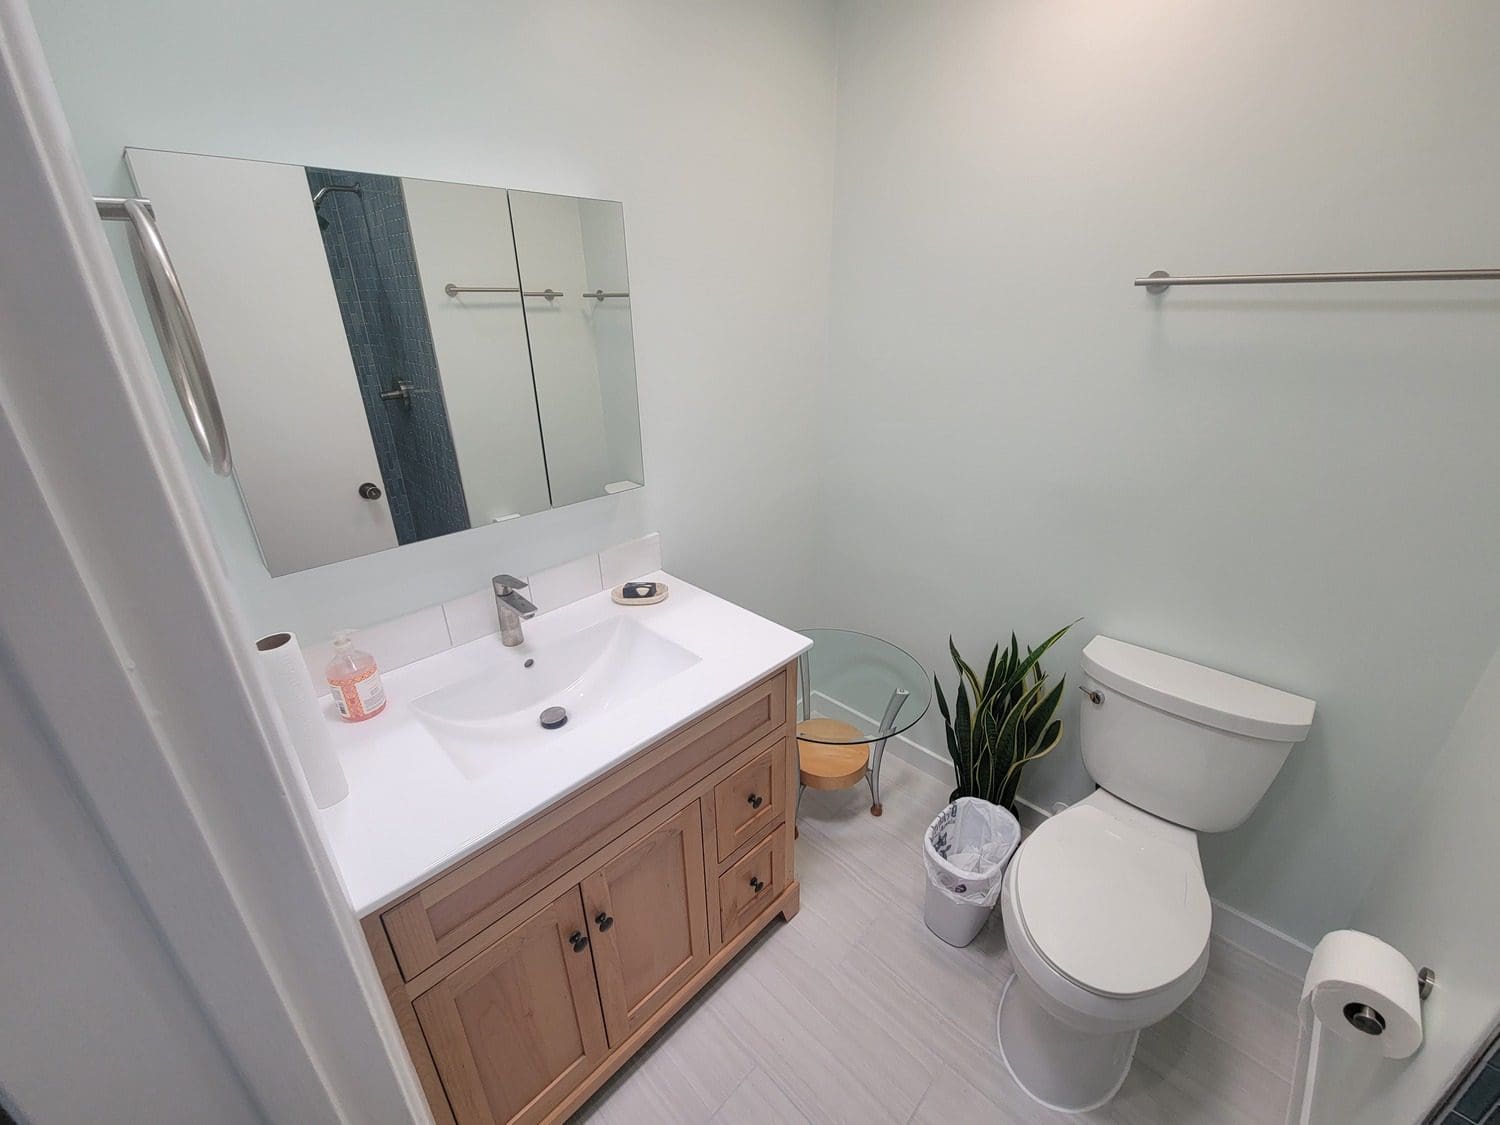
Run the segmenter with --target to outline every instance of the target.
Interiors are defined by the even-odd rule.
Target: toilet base
[[[997,1036],[1001,1057],[1013,1079],[1032,1099],[1052,1110],[1065,1113],[1083,1113],[1103,1106],[1115,1096],[1129,1072],[1139,1034],[1138,1030],[1091,1035],[1062,1023],[1032,999],[1014,972],[1003,990],[997,1012]]]

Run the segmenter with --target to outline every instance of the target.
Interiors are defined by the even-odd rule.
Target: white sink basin
[[[608,590],[543,613],[525,624],[526,644],[507,649],[491,634],[384,673],[387,709],[372,722],[346,723],[325,703],[327,731],[351,785],[348,798],[318,813],[319,826],[358,917],[382,909],[448,867],[772,672],[806,651],[810,641],[666,572],[642,576],[669,583],[672,596],[659,605],[626,607],[613,604]],[[569,708],[570,721],[559,730],[541,730],[537,716],[553,703]]]
[[[619,704],[630,701],[698,663],[698,655],[633,620],[615,616],[576,631],[507,649],[496,644],[485,662],[492,665],[480,673],[447,685],[412,700],[411,709],[468,778],[478,778],[520,752],[561,747],[563,736],[589,724]],[[567,724],[551,731],[540,726],[541,712],[557,706],[567,710]]]

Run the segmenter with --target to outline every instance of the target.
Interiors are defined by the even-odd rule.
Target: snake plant
[[[1028,647],[1023,658],[1014,632],[1007,649],[997,644],[990,654],[982,680],[961,656],[950,635],[949,648],[960,679],[952,712],[937,677],[933,677],[939,708],[946,726],[947,746],[954,765],[957,784],[949,800],[971,795],[1012,810],[1023,767],[1051,751],[1061,739],[1062,723],[1056,716],[1065,684],[1065,676],[1050,687],[1039,660],[1072,625],[1061,628],[1034,650]]]

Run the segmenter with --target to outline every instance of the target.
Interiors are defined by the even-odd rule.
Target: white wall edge
[[[0,459],[5,461],[4,522],[16,545],[0,593],[0,642],[72,780],[262,1114],[272,1121],[426,1121],[427,1103],[363,935],[327,856],[280,718],[258,665],[174,434],[173,420],[82,172],[24,0],[0,0],[0,192],[17,218],[0,226],[0,289],[5,289],[6,368],[0,375]]]
[[[1300,979],[1305,976],[1312,954],[1310,947],[1273,927],[1214,898],[1212,932],[1222,940],[1284,972]],[[917,769],[950,785],[955,782],[951,760],[903,734],[893,737],[887,744],[886,751]],[[877,721],[815,690],[813,694],[819,712],[830,717],[844,717],[872,724]],[[1023,797],[1016,797],[1023,828],[1029,832],[1053,814]]]

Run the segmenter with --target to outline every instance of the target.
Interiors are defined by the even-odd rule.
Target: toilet
[[[1247,818],[1313,720],[1314,701],[1111,638],[1098,636],[1082,652],[1081,755],[1098,790],[1047,820],[1021,844],[1004,877],[1000,903],[1014,973],[1001,996],[996,1025],[1002,1058],[1017,1083],[1039,1103],[1063,1112],[1085,1112],[1109,1102],[1128,1075],[1139,1031],[1172,1013],[1198,986],[1207,968],[1212,909],[1200,861],[1197,834],[1234,829]]]

